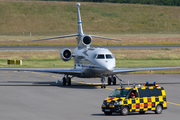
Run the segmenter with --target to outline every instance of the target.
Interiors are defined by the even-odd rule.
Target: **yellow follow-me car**
[[[121,113],[121,115],[126,115],[130,112],[137,112],[137,111],[141,114],[145,113],[145,111],[152,110],[150,111],[155,111],[156,114],[161,114],[163,109],[167,109],[167,104],[166,95],[165,91],[163,87],[159,87],[159,85],[154,82],[153,84],[149,84],[148,82],[142,86],[138,85],[140,86],[127,87],[123,88],[123,87],[116,89],[103,101],[102,106],[102,110],[106,115],[110,115],[114,112],[119,113]]]

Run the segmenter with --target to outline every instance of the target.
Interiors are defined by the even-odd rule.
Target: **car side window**
[[[130,93],[128,98],[134,98],[138,97],[138,94],[136,90],[132,90]]]
[[[151,97],[151,95],[149,89],[145,88],[147,89],[138,89],[140,97]]]
[[[151,95],[152,96],[161,96],[162,94],[161,89],[153,88],[155,89],[151,89],[149,90]]]

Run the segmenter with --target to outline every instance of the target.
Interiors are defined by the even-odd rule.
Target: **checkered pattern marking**
[[[144,86],[140,88],[132,88],[132,90],[136,90],[139,93],[138,89],[139,90],[144,90],[148,89],[153,91],[152,92],[155,92],[152,90],[157,90],[159,89],[162,94],[161,95],[163,96],[159,96],[155,94],[157,93],[153,93],[156,95],[154,96],[142,97],[141,95],[137,95],[136,98],[125,98],[125,97],[123,98],[109,97],[104,100],[108,103],[105,105],[101,107],[105,107],[108,108],[108,107],[112,108],[116,106],[112,104],[115,102],[122,101],[122,106],[128,106],[130,111],[131,112],[140,111],[155,110],[157,105],[160,104],[164,105],[163,106],[163,108],[167,108],[167,103],[165,99],[166,99],[166,95],[163,87],[144,87]],[[131,88],[125,88],[129,90]],[[146,96],[146,93],[145,94]]]

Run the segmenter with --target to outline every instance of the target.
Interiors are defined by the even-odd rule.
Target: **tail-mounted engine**
[[[62,50],[60,54],[62,60],[65,61],[69,61],[71,59],[72,55],[72,53],[70,49],[68,48],[66,48]]]
[[[89,35],[85,35],[81,37],[81,41],[78,46],[81,47],[87,47],[91,45],[92,41],[92,37]]]

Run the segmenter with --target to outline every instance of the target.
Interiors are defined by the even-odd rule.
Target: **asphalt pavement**
[[[152,75],[154,74],[146,75],[118,75],[118,77],[125,81],[124,86],[128,86],[128,80],[130,84],[136,83],[137,84],[143,84],[147,81],[152,82],[156,81],[160,86],[164,87],[167,95],[168,109],[163,111],[162,114],[158,114],[158,115],[151,111],[147,112],[142,115],[137,112],[131,113],[127,116],[122,116],[118,113],[113,114],[110,116],[106,116],[101,110],[101,105],[103,100],[115,89],[119,87],[119,85],[109,86],[105,89],[100,89],[100,79],[88,79],[72,78],[72,86],[62,86],[62,84],[56,85],[55,82],[57,79],[61,79],[62,75],[49,73],[26,72],[6,71],[0,71],[0,115],[2,120],[59,120],[97,120],[113,120],[117,119],[136,120],[144,119],[149,120],[155,119],[160,120],[179,119],[180,103],[180,75]]]

